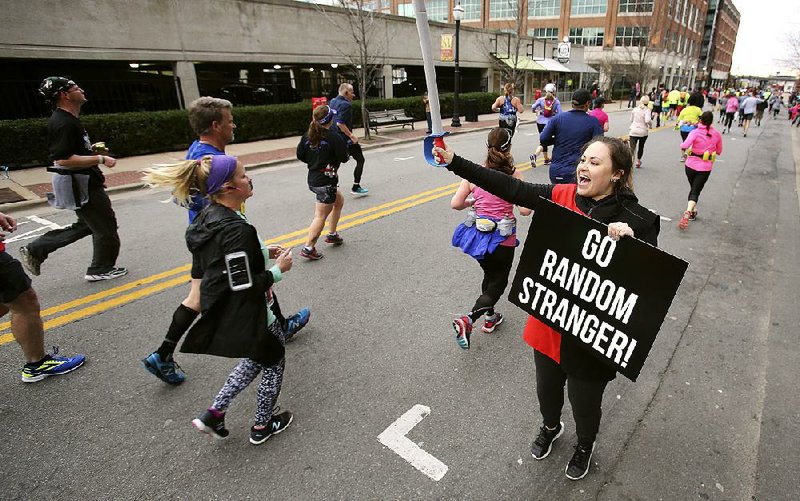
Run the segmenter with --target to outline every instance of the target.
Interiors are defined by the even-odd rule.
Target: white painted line
[[[429,407],[417,404],[399,418],[378,436],[378,441],[396,453],[425,475],[435,481],[439,481],[448,472],[448,467],[436,458],[422,449],[405,436],[431,412]]]
[[[664,216],[660,216],[660,219],[663,221],[671,222],[672,220],[673,219]]]
[[[415,158],[412,156],[408,156],[410,157],[396,157],[395,156],[394,161],[404,161],[409,160]]]
[[[13,242],[31,239],[38,237],[40,233],[44,233],[47,230],[61,229],[63,227],[56,223],[39,217],[35,215],[27,216],[28,221],[23,221],[17,224],[18,226],[26,223],[33,222],[40,224],[41,226],[33,230],[19,234],[5,240],[5,243],[13,243]]]

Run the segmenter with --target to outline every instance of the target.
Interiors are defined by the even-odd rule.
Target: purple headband
[[[235,171],[237,164],[237,158],[232,156],[224,155],[214,155],[211,159],[211,166],[207,181],[207,194],[212,195],[218,192],[226,181],[228,181]]]
[[[329,110],[326,116],[316,122],[321,125],[325,125],[332,121],[336,114],[337,114],[336,110],[329,106]]]

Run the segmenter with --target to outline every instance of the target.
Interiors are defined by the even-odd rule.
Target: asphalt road
[[[276,289],[287,312],[311,305],[311,322],[288,347],[286,375],[279,404],[296,415],[288,430],[255,448],[246,441],[256,404],[253,386],[238,397],[227,414],[229,440],[215,443],[193,429],[189,421],[207,407],[236,361],[181,353],[177,358],[189,378],[181,387],[168,387],[140,368],[138,361],[158,346],[187,285],[146,289],[165,280],[148,278],[190,262],[183,240],[186,213],[166,202],[167,193],[145,190],[114,196],[123,246],[119,263],[132,270],[128,278],[90,285],[82,277],[91,252],[88,238],[51,256],[34,284],[46,308],[81,299],[73,309],[47,316],[67,323],[47,329],[46,343],[60,345],[62,353],[86,352],[90,361],[77,373],[26,386],[18,380],[22,353],[13,341],[0,345],[0,496],[4,499],[68,498],[111,499],[793,499],[799,462],[800,394],[796,389],[800,218],[797,194],[800,134],[784,120],[766,120],[745,139],[738,130],[725,137],[725,148],[701,197],[698,219],[684,233],[676,228],[689,189],[678,156],[679,134],[669,129],[653,132],[647,143],[643,169],[635,171],[635,187],[642,203],[663,216],[659,247],[691,263],[637,384],[618,377],[606,390],[603,421],[590,475],[575,483],[562,474],[574,446],[574,423],[567,403],[564,414],[567,431],[548,458],[540,463],[530,456],[529,445],[539,426],[532,351],[520,338],[526,315],[503,299],[499,305],[507,320],[492,336],[476,332],[469,352],[457,348],[449,322],[473,304],[482,277],[477,264],[449,244],[452,231],[463,215],[448,208],[455,176],[424,164],[419,143],[368,151],[364,181],[371,196],[346,200],[345,212],[353,226],[342,230],[345,246],[321,249],[327,256],[317,263],[297,260]],[[264,239],[280,238],[308,226],[313,213],[313,196],[306,188],[304,166],[294,163],[253,173],[256,192],[246,211]],[[377,440],[379,434],[417,404],[432,410],[407,436],[446,466],[445,476],[435,482]],[[450,142],[459,154],[481,162],[485,132],[454,136]],[[535,126],[528,122],[519,129],[513,151],[521,163],[536,144]],[[21,221],[32,215],[59,224],[70,224],[73,213],[40,208],[15,214]],[[611,135],[626,134],[627,114],[612,114]],[[65,314],[121,296],[119,303],[76,314],[73,322]],[[524,172],[528,182],[547,182],[546,168]],[[352,161],[339,171],[343,187],[351,181]],[[13,256],[23,242],[8,245]],[[111,294],[128,283],[131,290]],[[518,230],[527,234],[527,219]]]

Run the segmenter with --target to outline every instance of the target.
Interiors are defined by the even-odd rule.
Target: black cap
[[[591,95],[588,90],[584,89],[578,89],[573,93],[572,98],[572,106],[582,106],[587,104],[591,99]]]
[[[68,78],[55,76],[57,77],[46,77],[41,83],[39,87],[39,92],[47,102],[56,101],[57,99],[57,94],[67,90],[77,84]]]

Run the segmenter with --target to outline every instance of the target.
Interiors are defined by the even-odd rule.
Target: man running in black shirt
[[[88,135],[78,118],[82,106],[87,100],[82,89],[74,81],[61,77],[48,77],[41,83],[39,91],[46,101],[54,106],[54,110],[48,122],[48,142],[49,156],[54,165],[47,170],[53,173],[53,194],[49,201],[55,207],[75,210],[78,220],[68,227],[50,231],[20,249],[21,261],[27,270],[37,277],[40,273],[41,265],[51,253],[91,234],[93,241],[93,258],[84,278],[91,282],[114,279],[126,275],[128,270],[115,266],[120,248],[120,241],[117,231],[117,221],[104,185],[105,179],[98,165],[105,165],[112,169],[117,161],[112,157],[94,153]]]

